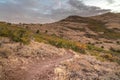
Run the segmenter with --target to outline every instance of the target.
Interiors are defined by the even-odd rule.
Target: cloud
[[[102,9],[109,9],[113,12],[120,12],[120,1],[118,0],[82,0],[85,5],[93,6],[100,7]]]
[[[95,15],[103,13],[108,12],[110,8],[106,8],[106,7],[104,8],[99,5],[100,6],[97,6],[98,2],[102,3],[105,2],[104,6],[105,5],[108,3],[110,3],[108,4],[113,6],[113,2],[115,7],[115,0],[103,0],[96,2],[98,0],[0,0],[0,20],[2,20],[12,22],[16,22],[33,23],[41,23],[54,22],[64,18],[70,15],[88,16]]]
[[[51,6],[47,6],[42,4],[39,2],[41,0],[7,0],[9,1],[5,0],[7,1],[5,3],[1,3],[0,6],[0,16],[1,20],[3,20],[11,22],[18,22],[33,23],[31,22],[41,23],[49,21],[51,19],[47,19],[50,17],[46,16],[45,12],[50,9]]]
[[[88,16],[95,15],[101,13],[108,12],[109,10],[108,9],[104,10],[106,9],[100,9],[99,7],[93,6],[89,6],[85,5],[82,1],[77,0],[75,1],[73,0],[69,0],[69,4],[74,8],[78,10],[76,11],[79,11],[80,15],[84,16]]]
[[[88,6],[82,3],[84,2],[77,0],[71,0],[67,1],[64,5],[63,4],[61,8],[57,9],[53,9],[52,8],[51,13],[52,11],[51,16],[54,16],[51,18],[59,20],[68,16],[72,15],[87,16],[91,16],[100,14],[105,13],[111,11],[107,9],[101,9],[98,7],[92,6]],[[65,7],[65,5],[69,6],[70,7]]]

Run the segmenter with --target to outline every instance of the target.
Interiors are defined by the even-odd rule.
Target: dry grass
[[[109,52],[106,51],[101,48],[98,48],[92,45],[89,45],[83,44],[79,42],[68,40],[61,38],[62,37],[58,37],[55,35],[50,35],[39,33],[33,33],[33,32],[23,28],[20,28],[16,26],[17,27],[4,23],[5,24],[1,23],[0,24],[0,36],[4,37],[8,37],[12,39],[13,41],[18,42],[25,43],[23,44],[28,44],[32,38],[33,39],[36,41],[41,42],[48,44],[50,44],[59,48],[71,49],[77,52],[82,53],[86,53],[86,49],[87,50],[91,53],[90,54],[95,56],[100,59],[104,59],[102,60],[106,59],[112,61],[117,61],[119,64],[120,60],[119,61],[120,54],[119,56],[118,52],[109,51]],[[0,52],[0,56],[7,58],[9,55],[9,51],[7,51],[3,49],[1,49]],[[101,53],[105,53],[103,54],[101,56]]]

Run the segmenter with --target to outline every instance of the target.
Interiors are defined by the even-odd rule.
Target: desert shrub
[[[96,42],[96,44],[102,44],[102,42]]]
[[[48,36],[50,35],[41,34],[37,36],[36,39],[36,40],[41,41],[43,41],[50,44],[59,48],[62,48],[71,49],[78,52],[85,53],[85,51],[86,45],[82,44],[78,42],[71,41],[69,40],[63,39],[54,35]]]
[[[82,48],[79,44],[73,43],[68,41],[68,42],[64,40],[50,40],[49,43],[56,46],[60,48],[65,48],[72,49],[72,50],[84,53],[84,48]]]
[[[39,25],[42,26],[42,24]]]
[[[26,24],[25,28],[28,29],[29,28]]]
[[[92,45],[88,45],[87,47],[89,50],[93,50],[94,48]]]
[[[21,42],[25,44],[28,44],[30,40],[30,32],[27,30],[23,28],[20,28],[8,25],[9,24],[4,25],[6,24],[0,24],[0,36],[4,37],[8,37],[12,40],[16,42]]]
[[[33,35],[35,41],[40,42],[47,43],[49,42],[44,39],[38,34],[35,35]]]
[[[3,58],[8,58],[11,54],[11,52],[9,50],[0,48],[0,57]]]
[[[7,23],[7,25],[11,25],[11,23]]]
[[[45,33],[48,33],[48,30],[45,30]]]
[[[56,37],[58,36],[54,33],[52,34],[50,35]]]
[[[0,36],[9,37],[11,32],[7,27],[0,27]]]
[[[90,45],[92,43],[90,42],[86,43]]]
[[[85,36],[89,38],[99,39],[97,37],[97,36],[92,34],[86,33]]]
[[[62,39],[55,39],[53,40],[49,40],[50,44],[54,45],[61,48],[65,48],[72,49],[72,50],[84,53],[84,47],[82,47],[82,44],[70,41],[69,41]]]
[[[37,30],[36,33],[39,34],[40,32],[41,31]]]
[[[103,41],[106,43],[114,43],[111,41]]]
[[[101,61],[105,61],[108,60],[106,61],[116,62],[120,64],[120,57],[119,53],[117,53],[109,51],[102,51],[102,52],[95,50],[97,49],[93,49],[91,50],[87,50],[89,51],[88,55],[89,54],[96,57],[96,59],[100,60]],[[93,47],[92,46],[92,48],[93,48]]]
[[[29,32],[23,29],[19,29],[17,30],[12,32],[10,37],[11,37],[12,40],[16,42],[21,42],[25,44],[28,44],[30,41],[30,36]]]
[[[114,52],[120,53],[120,49],[115,49],[112,47],[109,49]]]
[[[120,44],[120,41],[116,41],[117,44]]]
[[[87,49],[92,51],[96,51],[103,52],[105,51],[101,48],[95,47],[96,46],[89,44],[91,45],[87,45]]]
[[[118,57],[114,56],[113,55],[109,53],[110,54],[107,53],[102,55],[101,56],[101,57],[107,60],[114,62],[118,61]]]
[[[101,48],[104,48],[104,46],[101,46]]]

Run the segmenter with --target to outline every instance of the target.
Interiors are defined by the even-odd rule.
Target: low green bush
[[[0,25],[0,36],[4,37],[8,37],[12,40],[16,42],[21,42],[25,44],[28,44],[30,41],[30,32],[27,30],[23,28],[21,28],[15,27],[15,28],[7,24],[5,25]]]
[[[40,42],[43,41],[50,44],[59,48],[64,48],[71,49],[78,52],[85,53],[86,45],[82,44],[81,43],[68,40],[61,38],[58,37],[53,35],[49,36],[51,35],[42,34],[39,34],[39,35],[35,37],[35,41],[36,40]]]
[[[30,36],[29,32],[23,29],[19,29],[17,30],[12,32],[10,37],[11,37],[12,40],[16,42],[21,42],[25,44],[28,44],[30,41]]]

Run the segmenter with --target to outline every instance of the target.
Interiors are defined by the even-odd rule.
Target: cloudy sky
[[[118,0],[0,0],[0,21],[16,22],[29,23],[45,23],[57,21],[66,17],[70,15],[88,16],[91,16],[100,14],[108,12],[120,12],[120,1]]]

